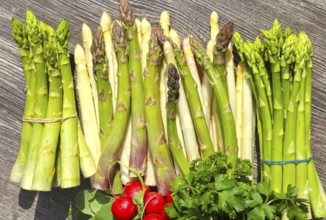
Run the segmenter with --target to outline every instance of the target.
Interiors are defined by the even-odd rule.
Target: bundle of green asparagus
[[[310,200],[311,208],[316,218],[325,217],[326,213],[325,204],[325,194],[314,165],[310,144],[311,112],[312,72],[312,45],[310,40],[306,34],[301,31],[298,36],[293,33],[291,27],[287,27],[282,33],[281,26],[276,19],[270,30],[261,30],[264,40],[263,44],[258,36],[253,43],[249,41],[243,42],[238,31],[234,35],[234,42],[244,67],[244,75],[249,80],[251,89],[256,103],[256,115],[258,123],[260,148],[261,173],[263,181],[270,185],[270,191],[281,192],[286,192],[289,185],[296,186],[299,191],[299,197],[305,199]]]
[[[38,20],[34,14],[29,10],[26,11],[26,27],[16,18],[12,18],[12,33],[15,41],[19,48],[27,87],[26,100],[23,122],[21,144],[17,158],[11,173],[10,180],[14,182],[21,183],[21,187],[28,190],[46,191],[50,191],[52,186],[64,188],[74,187],[80,185],[80,167],[85,178],[91,176],[95,173],[95,165],[84,139],[77,116],[73,78],[68,52],[69,28],[67,21],[63,20],[55,31],[48,25]]]

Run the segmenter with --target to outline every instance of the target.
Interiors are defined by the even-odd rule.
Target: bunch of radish
[[[124,190],[123,194],[119,196],[115,196],[115,200],[112,204],[111,210],[114,217],[118,220],[128,220],[133,219],[136,215],[140,216],[144,220],[166,220],[170,219],[166,213],[164,207],[164,206],[173,202],[170,190],[165,197],[158,192],[151,192],[151,189],[147,185],[143,185],[141,181],[137,180],[136,181],[130,182],[126,184]],[[141,204],[137,204],[134,200],[141,201]]]

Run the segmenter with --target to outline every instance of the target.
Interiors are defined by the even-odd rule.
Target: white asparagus
[[[115,112],[116,107],[117,91],[117,74],[116,76],[117,70],[117,62],[115,52],[113,47],[112,38],[111,25],[112,27],[112,20],[108,13],[107,12],[103,12],[103,13],[100,20],[100,24],[103,34],[105,45],[105,50],[108,61],[109,73],[109,82],[112,89],[112,99],[113,111]]]
[[[166,111],[167,91],[167,65],[166,60],[163,60],[163,64],[161,69],[160,78],[160,105],[163,122],[164,130],[166,138],[167,136],[167,122]],[[169,36],[170,24],[170,17],[168,12],[167,11],[163,11],[161,14],[160,19],[160,24],[162,28],[163,32],[166,36]]]
[[[213,91],[209,81],[207,74],[204,74],[203,76],[202,87],[202,91],[204,103],[204,107],[206,110],[206,116],[204,116],[209,118],[209,120],[207,122],[208,128],[209,126],[210,135],[211,135],[215,151],[217,151],[217,142],[216,129],[216,125],[213,125],[212,122],[211,117],[212,103],[212,99]],[[207,54],[211,60],[212,62],[213,60],[213,52],[215,45],[214,41],[213,40],[209,40],[209,42],[207,44]]]
[[[127,130],[124,139],[122,147],[122,152],[120,157],[120,161],[124,164],[128,166],[129,166],[130,157],[131,151],[131,141],[132,137],[131,126],[131,116],[129,119]],[[121,180],[124,185],[129,182],[130,182],[130,177],[128,168],[124,166],[120,166],[121,176]]]
[[[172,28],[170,31],[169,36],[172,41],[178,46],[179,49],[181,45],[179,36],[178,35],[176,31]]]
[[[187,158],[190,163],[193,159],[200,157],[196,134],[191,115],[186,96],[182,83],[180,83],[179,94],[179,98],[177,103],[178,113],[179,119],[180,119],[183,136],[184,142],[184,146],[186,153]],[[164,54],[164,55],[167,60],[168,58],[167,63],[171,63],[177,66],[172,46],[169,42],[165,42],[163,46]],[[174,41],[177,39],[172,39],[170,40]],[[181,139],[180,137],[179,135],[179,139]]]
[[[232,51],[232,46],[231,41],[228,46],[228,49],[226,53],[225,64],[226,74],[227,86],[229,97],[230,106],[234,117],[235,117],[236,106],[236,102],[235,80],[234,65],[234,61]]]
[[[137,29],[137,36],[140,49],[141,51],[142,45],[142,37],[141,28],[141,24],[140,20],[136,18],[135,21],[135,22]]]
[[[144,70],[146,66],[146,58],[149,48],[149,47],[148,43],[150,38],[151,32],[151,25],[147,20],[146,18],[143,18],[141,22],[141,31],[142,35],[141,58],[142,69]]]
[[[160,24],[162,28],[164,35],[169,36],[170,28],[170,16],[168,11],[165,10],[161,13],[160,18]]]
[[[242,109],[243,107],[242,116],[242,144],[241,157],[245,159],[249,159],[252,163],[253,159],[253,142],[252,144],[253,138],[253,114],[254,110],[253,105],[254,105],[250,85],[248,80],[247,77],[243,77],[243,102]]]
[[[92,32],[90,28],[87,24],[83,23],[82,28],[82,34],[83,44],[85,52],[85,56],[86,60],[87,70],[89,77],[91,85],[93,101],[94,108],[95,108],[96,117],[96,121],[99,131],[100,126],[99,119],[98,97],[96,82],[94,77],[93,68],[93,63],[91,49],[92,44],[93,40]]]
[[[188,38],[185,38],[183,41],[183,46],[184,56],[186,60],[187,64],[191,74],[197,85],[197,89],[202,107],[203,107],[203,110],[205,117],[207,123],[209,120],[209,116],[207,115],[205,106],[204,99],[202,91],[202,86],[198,71],[195,60],[194,55],[191,49],[190,43]]]
[[[215,39],[217,35],[219,32],[219,17],[216,11],[213,11],[210,16],[210,31],[211,29],[210,34],[211,40],[213,40],[215,44],[215,40]]]
[[[236,112],[235,117],[237,138],[238,148],[238,156],[241,157],[242,155],[242,125],[243,119],[242,121],[243,109],[243,87],[244,79],[243,81],[244,74],[243,76],[244,67],[242,62],[240,62],[237,67],[236,76]]]
[[[141,57],[142,71],[143,69],[143,72],[146,67],[147,54],[149,50],[149,46],[148,43],[150,38],[151,32],[151,25],[147,20],[146,18],[143,18],[141,22],[142,43],[141,50]],[[150,154],[148,149],[147,158],[147,162],[146,167],[147,165],[146,174],[144,180],[146,185],[152,186],[156,186],[155,172],[154,169]]]
[[[81,114],[82,125],[86,142],[90,150],[96,166],[97,166],[100,157],[101,151],[101,146],[99,136],[99,132],[97,123],[95,107],[92,103],[94,103],[92,90],[89,76],[87,70],[86,58],[84,50],[78,43],[75,49],[74,57],[76,66],[76,76],[77,86],[76,86],[78,94],[79,99],[79,103]]]

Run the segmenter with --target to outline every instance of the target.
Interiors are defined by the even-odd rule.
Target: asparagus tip
[[[225,25],[223,26],[219,33],[216,37],[215,42],[216,42],[216,46],[217,50],[224,52],[226,52],[227,49],[230,42],[232,38],[233,30],[234,25],[232,21],[230,21]]]
[[[176,102],[179,96],[179,78],[180,78],[176,67],[171,63],[168,66],[168,78],[167,82],[168,90],[168,102]]]
[[[74,55],[75,62],[76,64],[80,63],[84,63],[86,62],[85,59],[85,53],[83,47],[79,44],[77,44],[75,48]]]
[[[112,20],[109,14],[105,11],[102,14],[102,15],[100,19],[100,25],[102,29],[103,32],[107,31],[111,29],[112,21]]]
[[[164,10],[164,12],[163,10],[160,16],[160,24],[162,25],[163,23],[168,24],[169,27],[170,23],[170,16],[168,11]]]
[[[61,21],[57,28],[56,34],[57,36],[57,41],[61,47],[66,48],[68,48],[68,43],[70,35],[70,31],[68,22],[65,19]]]
[[[210,18],[210,23],[214,24],[218,24],[219,17],[216,11],[212,11]]]
[[[92,37],[93,39],[91,28],[85,23],[83,23],[82,28],[82,36],[83,42],[84,44],[88,42],[92,42]]]
[[[129,24],[130,25],[132,25],[134,21],[134,16],[131,5],[130,4],[128,0],[120,0],[120,16],[123,22],[125,22]]]
[[[142,19],[141,24],[141,29],[142,35],[143,35],[149,31],[150,31],[151,25],[148,21],[146,17]]]

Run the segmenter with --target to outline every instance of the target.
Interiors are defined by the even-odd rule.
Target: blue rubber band
[[[273,161],[265,160],[262,158],[260,158],[260,161],[266,164],[271,165],[282,165],[291,164],[306,163],[312,160],[313,160],[313,156],[310,157],[305,159],[297,160],[280,161]]]

